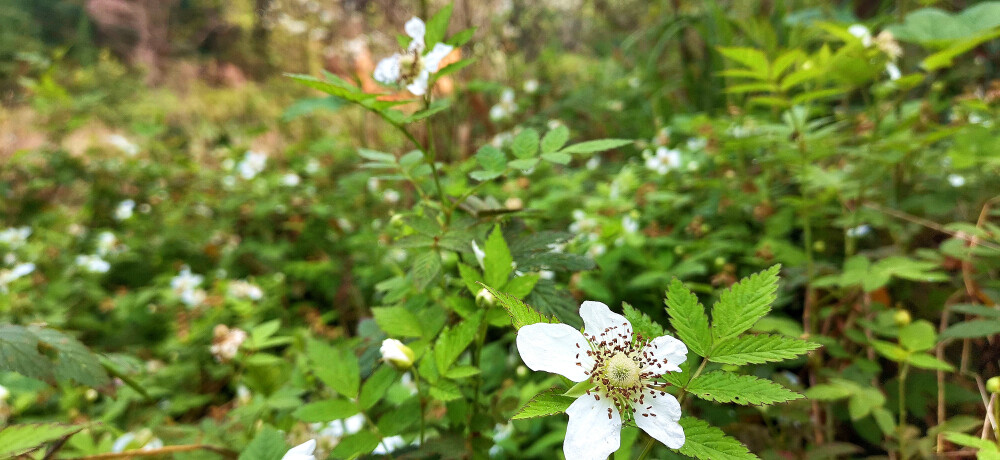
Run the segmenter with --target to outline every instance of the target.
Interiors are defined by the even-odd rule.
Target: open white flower
[[[644,153],[647,168],[656,172],[661,175],[665,175],[672,170],[680,168],[681,162],[681,152],[676,149],[671,149],[661,146],[656,149],[655,154],[647,150]]]
[[[425,24],[421,19],[413,17],[404,26],[405,33],[412,39],[404,55],[397,53],[390,57],[381,60],[376,67],[373,74],[374,79],[379,82],[388,85],[402,84],[414,95],[421,96],[425,94],[428,88],[430,74],[437,72],[441,61],[453,50],[452,46],[441,43],[437,43],[429,52],[424,53],[426,28]]]
[[[115,210],[114,215],[114,219],[121,221],[126,220],[132,217],[135,206],[134,200],[130,199],[126,199],[119,203]]]
[[[289,450],[280,460],[316,460],[314,453],[316,446],[316,440],[310,440]]]
[[[864,47],[870,47],[873,43],[873,39],[870,30],[865,25],[861,24],[853,24],[847,29],[848,33],[849,33],[859,39]]]
[[[533,370],[560,374],[576,382],[591,381],[594,386],[570,405],[566,412],[570,416],[563,448],[567,459],[604,459],[620,447],[620,433],[623,421],[631,420],[649,435],[671,448],[679,448],[685,443],[685,435],[679,423],[681,408],[675,397],[659,389],[660,384],[653,380],[665,373],[681,371],[679,365],[686,360],[687,348],[682,342],[668,335],[651,339],[633,335],[631,324],[624,316],[614,313],[603,303],[588,300],[580,306],[580,314],[584,321],[584,333],[566,324],[538,323],[522,327],[517,334],[517,347],[524,363]]]

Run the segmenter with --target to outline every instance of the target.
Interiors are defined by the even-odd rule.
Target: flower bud
[[[910,324],[912,320],[910,313],[906,310],[901,309],[897,310],[893,316],[893,319],[896,325],[901,327]]]
[[[10,393],[8,389],[1,385],[0,386],[0,403],[2,403],[7,399],[10,397]]]
[[[476,298],[476,302],[479,307],[483,308],[487,308],[495,306],[496,300],[492,293],[488,289],[483,288],[477,293]]]
[[[412,350],[407,346],[398,340],[394,339],[385,339],[382,343],[380,350],[383,361],[388,363],[401,370],[405,370],[411,368],[415,357]]]
[[[989,379],[988,379],[986,383],[986,387],[987,391],[993,393],[1000,394],[1000,376],[995,376]]]

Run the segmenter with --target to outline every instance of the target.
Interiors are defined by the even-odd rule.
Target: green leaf
[[[457,325],[446,329],[439,336],[434,347],[434,354],[439,373],[444,374],[457,359],[462,352],[471,344],[475,337],[483,317],[482,311],[477,314],[468,318]]]
[[[372,161],[380,163],[396,164],[396,157],[391,154],[380,152],[364,148],[359,148],[358,153],[361,157],[366,159]]]
[[[517,330],[524,326],[539,323],[558,323],[555,319],[547,317],[543,315],[520,300],[508,294],[500,292],[489,286],[482,284],[482,286],[495,296],[498,302],[507,312],[511,319],[513,327]]]
[[[744,405],[768,405],[802,398],[802,395],[789,390],[778,384],[770,381],[747,375],[740,375],[724,371],[713,371],[699,376],[688,384],[687,390],[701,399],[725,403],[731,402]]]
[[[315,77],[309,75],[295,74],[284,74],[300,83],[331,95],[339,97],[354,102],[359,102],[376,98],[378,94],[370,94],[364,93],[358,88],[331,74],[326,75],[327,80],[321,80]]]
[[[958,304],[951,307],[951,312],[956,312],[970,314],[987,317],[1000,319],[1000,308],[993,308],[981,305],[969,304]]]
[[[308,423],[324,423],[349,417],[358,413],[358,407],[350,401],[342,399],[329,399],[310,403],[298,407],[292,414],[297,420]]]
[[[518,411],[511,419],[516,420],[547,416],[564,413],[567,408],[575,401],[575,398],[563,395],[557,389],[552,388],[537,395],[529,401],[522,407]]]
[[[485,243],[484,250],[485,254],[484,261],[484,278],[487,285],[494,286],[504,286],[507,282],[509,276],[513,270],[512,264],[513,260],[510,252],[499,225],[495,225]]]
[[[445,377],[456,380],[470,377],[481,373],[480,369],[474,366],[466,365],[462,365],[453,367],[445,373]]]
[[[544,153],[556,152],[565,145],[569,138],[570,133],[567,127],[561,125],[549,131],[548,131],[541,141],[541,151]]]
[[[459,47],[463,45],[469,41],[474,35],[476,31],[476,27],[470,27],[459,32],[450,37],[446,43],[455,47]]]
[[[824,401],[832,401],[846,398],[852,395],[853,393],[852,389],[837,385],[831,384],[819,384],[811,387],[805,391],[805,396],[810,399],[814,399]]]
[[[878,340],[872,340],[871,345],[875,350],[877,352],[883,356],[893,361],[900,362],[906,361],[910,353],[904,349],[892,343]]]
[[[1000,29],[997,30],[987,31],[980,34],[957,42],[945,49],[928,56],[919,64],[925,69],[932,72],[952,65],[954,58],[975,48],[985,42],[1000,37]]]
[[[583,142],[571,145],[562,149],[561,152],[569,154],[574,153],[590,153],[604,151],[632,144],[635,141],[628,139],[603,139],[601,140],[596,140]]]
[[[7,324],[0,324],[0,370],[16,372],[25,376],[42,380],[51,381],[54,376],[48,359],[38,352],[38,337],[26,329],[19,326]]]
[[[519,159],[508,162],[508,166],[511,168],[520,170],[525,171],[535,167],[538,164],[539,160],[538,158],[527,158],[525,159]]]
[[[381,438],[369,431],[360,431],[360,432],[346,436],[340,440],[334,449],[331,453],[332,456],[339,459],[353,459],[365,454],[370,454],[378,445]],[[281,457],[273,457],[269,460],[273,460]]]
[[[361,388],[358,402],[362,410],[367,410],[376,404],[386,393],[391,386],[398,378],[397,372],[391,367],[387,366],[382,366],[375,371],[364,383]]]
[[[990,319],[988,320],[976,320],[963,322],[952,325],[943,331],[940,337],[942,340],[947,339],[958,339],[987,337],[1000,334],[1000,320],[996,319]]]
[[[633,307],[627,303],[623,303],[623,316],[631,323],[634,332],[646,338],[653,338],[665,335],[664,331],[662,326],[652,320],[649,316]]]
[[[239,456],[239,460],[272,460],[280,458],[285,455],[288,448],[282,434],[273,428],[265,425],[260,430]]]
[[[798,339],[779,335],[760,334],[741,337],[715,345],[708,359],[713,362],[736,365],[753,364],[760,364],[768,362],[775,362],[793,359],[799,355],[804,354],[819,347],[819,344]]]
[[[937,339],[937,335],[933,325],[925,320],[920,320],[911,323],[900,329],[899,336],[899,343],[906,349],[913,352],[919,352],[929,350],[935,346]]]
[[[527,274],[509,280],[504,288],[512,296],[519,298],[523,298],[529,295],[534,287],[540,279],[540,275],[536,274]]]
[[[539,133],[530,127],[521,131],[514,139],[511,145],[511,149],[514,155],[519,158],[532,158],[538,153],[539,145]]]
[[[477,151],[476,156],[477,161],[485,170],[493,172],[501,172],[505,170],[506,166],[506,157],[502,151],[490,145],[484,145]]]
[[[447,402],[459,399],[463,397],[461,390],[456,384],[450,381],[440,380],[430,387],[430,392],[431,396],[436,399],[443,402]]]
[[[53,329],[37,327],[31,327],[30,331],[36,335],[43,347],[47,346],[55,351],[55,356],[52,360],[56,379],[61,381],[74,380],[81,384],[93,387],[105,385],[110,381],[106,371],[95,354],[74,338]]]
[[[480,272],[463,263],[458,263],[459,274],[462,280],[471,294],[476,295],[483,288],[479,285],[483,280]]]
[[[430,283],[436,279],[440,272],[442,265],[440,256],[437,251],[428,251],[417,257],[414,261],[411,273],[415,287],[419,290],[425,289]]]
[[[41,447],[48,443],[72,435],[87,427],[52,423],[44,423],[42,424],[32,424],[10,425],[0,431],[0,458],[13,458],[25,454]]]
[[[719,429],[701,420],[688,416],[680,418],[679,423],[684,431],[686,439],[684,444],[678,451],[682,454],[702,460],[747,460],[758,459],[758,457],[749,452],[747,448],[737,440],[726,435]]]
[[[430,106],[425,109],[420,110],[405,118],[403,123],[413,123],[430,117],[438,113],[447,109],[451,106],[451,99],[437,99]]]
[[[307,356],[311,362],[313,371],[322,382],[339,393],[349,398],[354,398],[358,397],[359,377],[360,372],[357,358],[352,351],[344,347],[337,349],[316,340],[310,340],[307,345]]]
[[[772,302],[776,299],[778,276],[780,265],[775,265],[768,269],[745,278],[723,292],[712,310],[712,332],[713,340],[717,343],[745,332],[770,311]]]
[[[423,333],[419,319],[412,312],[401,306],[396,306],[392,307],[376,307],[371,309],[376,323],[387,335],[394,337],[422,337]]]
[[[932,355],[919,353],[910,355],[906,360],[908,362],[913,366],[925,369],[933,370],[954,371],[954,367],[949,363],[939,360]]]
[[[449,2],[445,7],[440,10],[429,19],[426,24],[425,42],[427,49],[431,48],[436,44],[442,41],[445,35],[452,14],[453,4]]]
[[[564,152],[549,152],[541,154],[541,158],[547,161],[561,165],[565,165],[569,163],[572,159],[570,155]]]
[[[871,413],[874,408],[882,407],[885,403],[885,396],[879,390],[872,388],[858,387],[848,402],[848,411],[852,420],[859,420],[865,417]]]
[[[482,181],[486,181],[494,179],[501,176],[502,172],[493,171],[477,170],[469,173],[469,176],[477,180]]]
[[[691,351],[700,356],[705,357],[711,349],[712,342],[707,315],[703,306],[698,302],[698,298],[679,280],[674,278],[669,286],[665,300],[667,313],[670,318],[670,322],[676,331],[680,340],[686,344]]]

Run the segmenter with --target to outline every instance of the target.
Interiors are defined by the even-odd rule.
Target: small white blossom
[[[280,460],[316,460],[314,453],[316,446],[316,440],[310,440],[289,450]]]
[[[484,261],[485,257],[485,253],[477,244],[474,239],[471,244],[474,255],[480,267],[481,268],[485,268]]]
[[[33,272],[36,268],[34,263],[24,263],[15,266],[11,269],[0,269],[0,293],[6,293],[8,289],[8,285],[12,282]]]
[[[320,162],[315,159],[309,159],[304,168],[307,173],[311,175],[315,174],[320,171],[321,167]]]
[[[383,362],[389,363],[398,368],[403,369],[407,369],[412,366],[415,357],[413,351],[407,346],[400,341],[395,339],[385,339],[380,348],[381,358]]]
[[[852,238],[856,238],[861,237],[867,235],[871,233],[872,229],[869,225],[865,224],[853,228],[847,229],[846,233],[848,237]]]
[[[595,155],[586,162],[585,167],[589,170],[596,170],[600,166],[601,162],[601,156]]]
[[[404,26],[404,31],[412,38],[405,54],[396,54],[380,61],[375,68],[373,76],[376,81],[388,85],[403,84],[413,95],[422,96],[427,92],[430,76],[439,70],[440,62],[453,50],[452,46],[437,42],[429,52],[424,54],[426,26],[421,19],[413,17]]]
[[[301,181],[301,177],[294,173],[286,173],[282,178],[282,184],[289,187],[294,187],[299,185]]]
[[[377,447],[373,450],[372,454],[379,455],[385,455],[409,444],[400,436],[396,435],[384,438],[383,438]]]
[[[947,179],[951,186],[956,187],[960,187],[965,186],[966,180],[963,176],[956,174],[950,174]]]
[[[587,250],[588,254],[591,258],[595,258],[603,255],[606,253],[607,249],[606,245],[602,243],[597,243],[593,245]]]
[[[534,94],[539,88],[539,84],[538,80],[534,79],[527,79],[523,85],[523,89],[526,93],[530,94]]]
[[[214,337],[210,350],[217,362],[227,362],[235,358],[241,345],[248,337],[247,333],[241,329],[235,328],[230,329],[227,325],[220,324],[215,327],[213,333]]]
[[[890,80],[894,81],[899,79],[902,75],[900,70],[898,66],[892,62],[887,63],[885,68]]]
[[[260,300],[263,296],[263,290],[258,286],[245,280],[237,280],[228,284],[228,294],[232,297],[239,299]]]
[[[681,163],[680,151],[675,149],[668,149],[667,147],[661,146],[656,149],[655,154],[648,151],[643,152],[646,159],[646,167],[651,170],[661,175],[664,175],[671,171],[680,167]]]
[[[383,192],[383,199],[386,203],[393,204],[398,203],[401,197],[400,193],[393,189],[388,189]]]
[[[515,94],[513,90],[508,88],[503,91],[499,102],[490,109],[489,114],[490,119],[494,121],[499,121],[507,118],[514,114],[518,110],[518,106],[515,101]]]
[[[624,421],[630,420],[652,437],[673,449],[680,448],[685,442],[685,434],[679,423],[681,408],[675,397],[659,389],[655,379],[667,372],[681,372],[679,365],[686,361],[687,349],[683,343],[669,335],[653,338],[633,337],[632,326],[626,318],[613,312],[602,302],[585,301],[579,309],[584,322],[584,333],[566,324],[538,323],[522,327],[517,334],[516,342],[519,353],[526,366],[533,370],[559,374],[575,382],[591,381],[594,386],[570,405],[566,412],[569,418],[563,449],[566,459],[603,459],[620,448],[620,433]]]
[[[97,240],[96,251],[98,255],[103,256],[118,252],[122,249],[117,237],[111,231],[103,231],[97,235]]]
[[[27,238],[31,235],[32,231],[31,227],[24,226],[22,227],[12,227],[0,231],[0,243],[8,246],[12,249],[16,249],[26,244]]]
[[[627,215],[622,218],[622,227],[625,232],[630,234],[638,232],[639,228],[639,224],[637,220],[631,216]]]
[[[135,202],[131,199],[126,199],[119,203],[114,212],[114,218],[120,221],[127,220],[133,216],[133,211],[135,207]]]
[[[175,293],[183,303],[190,307],[198,305],[205,300],[206,296],[205,291],[199,288],[204,279],[202,275],[192,274],[189,267],[184,266],[178,275],[171,280],[171,287]]]
[[[7,388],[1,385],[0,386],[0,405],[4,404],[4,400],[5,401],[9,398],[11,393],[10,392]]]
[[[267,155],[263,153],[250,150],[244,154],[243,159],[238,163],[236,167],[241,177],[246,180],[252,179],[266,168]]]
[[[106,141],[111,145],[117,148],[129,156],[135,156],[139,151],[139,147],[123,136],[119,134],[111,134],[106,137]]]
[[[92,273],[106,273],[110,268],[110,264],[97,255],[78,255],[76,258],[76,265],[80,267],[85,271]]]
[[[864,47],[868,47],[872,46],[873,42],[871,31],[865,26],[861,24],[853,24],[848,29],[848,33],[849,33],[859,39]]]

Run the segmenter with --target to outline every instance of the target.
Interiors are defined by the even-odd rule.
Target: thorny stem
[[[482,350],[485,342],[488,329],[488,323],[484,314],[482,318],[476,337],[472,357],[474,367],[480,368]],[[475,399],[469,419],[469,440],[471,444],[473,432],[472,426],[476,419],[479,409],[479,396],[482,379],[481,375],[474,376],[473,393],[473,398]]]
[[[439,173],[436,167],[435,159],[436,155],[434,149],[431,131],[431,123],[429,118],[427,119],[428,141],[430,148],[426,147],[411,133],[402,125],[396,122],[383,113],[378,111],[371,111],[395,128],[401,133],[418,149],[424,153],[431,167],[433,177],[439,198],[443,207],[445,203],[445,196],[442,188],[440,184]],[[446,218],[450,223],[450,211],[446,210]],[[429,104],[429,96],[425,101],[425,109]]]

